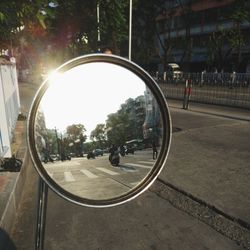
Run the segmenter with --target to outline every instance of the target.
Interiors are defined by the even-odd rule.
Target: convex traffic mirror
[[[121,57],[110,55],[95,54],[74,59],[55,70],[42,85],[37,93],[29,114],[28,131],[28,145],[34,165],[39,174],[48,186],[58,194],[68,200],[80,205],[96,207],[105,207],[123,203],[137,196],[149,187],[157,177],[165,163],[169,149],[171,137],[171,124],[169,112],[165,98],[154,80],[139,66]],[[116,151],[116,163],[112,163],[111,154],[113,157]]]

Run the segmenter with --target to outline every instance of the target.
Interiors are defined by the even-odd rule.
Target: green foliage
[[[3,22],[5,19],[5,14],[2,12],[0,12],[0,22]]]
[[[68,126],[67,129],[66,128],[68,138],[72,140],[73,141],[78,140],[76,139],[80,139],[84,142],[86,139],[86,135],[84,135],[84,132],[86,132],[86,130],[84,126],[85,125],[79,124],[75,124]]]
[[[127,141],[134,139],[143,138],[142,133],[142,127],[145,120],[145,114],[141,113],[142,116],[139,119],[136,109],[136,102],[139,101],[140,97],[134,99],[131,98],[126,101],[117,112],[109,115],[107,120],[106,122],[107,138],[110,145],[113,144],[119,145],[123,144]]]
[[[156,18],[162,10],[164,6],[164,0],[157,0],[159,1],[151,0],[137,0],[134,1],[133,12],[133,18],[132,41],[132,59],[149,70],[150,70],[150,64],[154,57],[158,56],[158,52],[156,51],[155,42],[155,38],[157,34],[156,23]]]
[[[237,69],[241,61],[241,53],[242,49],[246,43],[247,37],[243,35],[241,28],[240,29],[241,24],[247,21],[250,21],[250,1],[240,0],[236,0],[233,4],[229,6],[223,14],[227,20],[231,20],[235,24],[233,28],[229,29],[223,27],[223,26],[219,27],[218,31],[211,34],[210,38],[207,42],[208,52],[208,64],[212,65],[216,65],[220,68],[223,68],[223,65],[225,65],[232,54],[233,53],[237,54],[238,59],[234,66]]]
[[[44,27],[42,28],[46,28],[45,21],[46,18],[52,18],[51,12],[51,8],[48,4],[48,0],[38,0],[34,1],[22,0],[17,1],[1,0],[0,5],[0,28],[1,34],[0,39],[9,39],[12,34],[18,29],[23,26],[40,23]],[[4,32],[4,37],[2,36]]]
[[[126,41],[128,36],[128,8],[129,0],[99,0],[100,6],[100,20],[101,40],[101,44],[112,47],[115,54],[120,54],[120,47],[123,41]]]
[[[242,0],[237,0],[229,7],[231,8],[228,8],[227,12],[224,13],[225,17],[237,23],[242,23],[245,21],[250,21],[250,1]]]
[[[57,154],[58,152],[58,146],[56,133],[54,129],[47,129],[47,135],[46,139],[48,144],[50,153],[53,154]]]
[[[104,148],[106,145],[106,141],[107,137],[106,132],[106,128],[105,124],[97,124],[95,129],[92,131],[90,135],[90,139],[95,142],[95,146],[98,148]]]
[[[97,0],[67,0],[20,0],[16,1],[12,0],[2,0],[0,3],[0,44],[4,47],[12,46],[18,48],[22,58],[26,56],[25,60],[29,60],[29,65],[33,67],[39,64],[49,65],[53,68],[71,58],[88,53],[96,52],[99,46],[110,46],[117,55],[128,56],[129,0],[99,0],[100,12],[100,26],[101,44],[97,44]],[[156,53],[154,45],[155,27],[155,19],[164,1],[160,0],[156,1],[152,0],[133,0],[132,59],[142,65],[149,64],[150,60]]]
[[[85,142],[83,145],[84,154],[85,153],[87,153],[91,151],[95,148],[95,144],[94,146],[93,142]]]
[[[87,137],[84,133],[86,132],[86,130],[83,124],[73,124],[67,127],[65,136],[67,136],[64,139],[64,149],[65,149],[74,153],[78,156],[81,156],[83,152],[83,143],[86,141]],[[72,145],[69,150],[69,145],[71,144]]]

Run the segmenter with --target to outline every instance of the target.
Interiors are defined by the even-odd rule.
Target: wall
[[[15,128],[20,108],[20,104],[19,91],[17,77],[16,68],[15,64],[11,63],[1,63],[0,66],[0,157],[11,157],[11,142],[13,138],[13,132]]]

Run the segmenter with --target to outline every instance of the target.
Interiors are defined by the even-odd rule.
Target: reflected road
[[[111,165],[108,158],[108,154],[91,159],[83,158],[74,158],[70,161],[56,161],[53,163],[44,164],[45,168],[50,176],[61,186],[66,190],[81,197],[93,199],[107,199],[127,192],[140,183],[153,167],[155,160],[152,159],[152,149],[136,151],[134,155],[127,155],[124,157],[120,157],[120,162],[119,166],[115,167]]]

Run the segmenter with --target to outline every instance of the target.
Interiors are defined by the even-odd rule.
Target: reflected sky
[[[120,107],[120,105],[130,98],[135,98],[141,95],[143,95],[146,88],[144,83],[138,76],[126,69],[114,64],[98,62],[78,66],[60,75],[53,74],[50,79],[51,85],[44,95],[41,101],[41,107],[44,113],[46,125],[47,128],[56,128],[61,132],[65,131],[68,125],[77,124],[83,124],[87,130],[86,133],[88,136],[98,123],[105,123],[108,114],[116,112]]]

